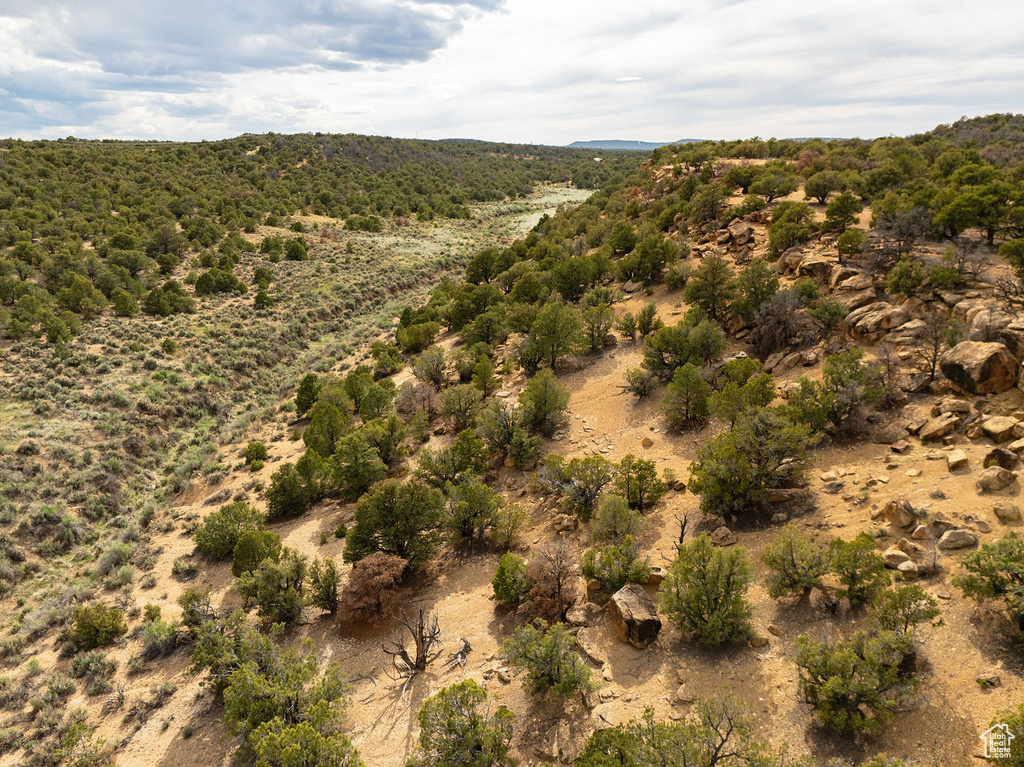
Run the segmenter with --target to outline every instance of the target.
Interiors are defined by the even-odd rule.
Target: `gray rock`
[[[994,504],[993,509],[994,514],[1003,524],[1007,524],[1022,521],[1022,514],[1020,509],[1016,503],[1012,501],[999,501]]]
[[[896,569],[901,565],[907,562],[911,561],[911,557],[905,552],[894,546],[893,546],[882,552],[882,559],[888,569]]]
[[[917,516],[916,512],[908,500],[904,497],[900,496],[890,501],[883,510],[883,514],[888,521],[895,526],[900,528],[904,528],[914,524],[917,520]]]
[[[979,492],[996,492],[1010,485],[1016,480],[1016,475],[1011,471],[1002,467],[997,466],[985,469],[977,478],[976,483]]]
[[[947,531],[943,534],[938,543],[938,549],[947,550],[966,548],[978,545],[978,538],[975,534],[963,529],[955,529]]]
[[[997,443],[1009,442],[1012,439],[1017,420],[1006,416],[993,416],[985,421],[982,425],[982,430],[985,435]]]

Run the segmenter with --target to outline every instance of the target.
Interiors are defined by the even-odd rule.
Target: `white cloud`
[[[987,0],[971,13],[950,0],[828,4],[799,0],[695,0],[673,11],[653,0],[639,0],[624,7],[568,0],[491,0],[432,2],[409,0],[335,0],[183,2],[92,0],[9,0],[0,14],[0,132],[26,137],[85,136],[215,138],[251,131],[330,131],[560,143],[596,137],[654,140],[700,137],[885,135],[916,132],[965,115],[1019,110],[1024,100],[1024,59],[1018,32],[1024,8],[1007,0]]]

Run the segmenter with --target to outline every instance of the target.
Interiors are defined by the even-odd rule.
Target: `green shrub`
[[[817,545],[808,537],[800,533],[794,525],[790,524],[784,527],[777,536],[764,547],[761,556],[762,562],[772,571],[767,580],[768,592],[772,598],[788,595],[804,596],[814,588],[820,587],[822,577],[828,573],[831,565],[829,559],[828,552]]]
[[[127,632],[127,626],[122,611],[100,604],[76,608],[74,622],[68,634],[67,640],[72,652],[85,651],[108,645]]]
[[[494,598],[506,609],[514,609],[524,601],[531,587],[525,559],[509,551],[500,558],[492,583]]]
[[[295,465],[290,463],[284,465],[271,476],[271,483],[265,494],[267,505],[267,515],[270,520],[299,515],[305,512],[311,501],[309,490],[296,469]]]
[[[281,538],[277,533],[260,530],[247,530],[240,535],[233,552],[232,574],[237,578],[244,574],[255,570],[263,560],[269,558],[275,561],[279,559],[281,551]]]
[[[268,457],[268,451],[266,447],[262,442],[254,441],[250,441],[247,446],[244,453],[244,459],[246,464],[251,464],[255,461],[265,461]]]
[[[637,535],[642,531],[644,524],[643,518],[638,512],[631,508],[623,496],[616,494],[605,494],[600,500],[592,529],[592,536],[595,541],[608,541],[614,543],[622,542],[628,537]]]
[[[693,364],[688,363],[675,370],[672,380],[666,388],[665,396],[661,404],[661,408],[670,426],[679,432],[699,425],[707,420],[709,413],[709,399],[711,395],[710,387]]]
[[[502,652],[511,665],[524,668],[527,673],[527,689],[532,694],[551,693],[558,696],[566,696],[576,692],[585,692],[593,687],[590,670],[577,651],[574,637],[560,623],[549,627],[545,622],[539,621],[535,624],[519,627],[511,638],[504,642]]]
[[[697,451],[697,461],[691,465],[690,490],[701,495],[701,510],[708,514],[720,515],[761,509],[766,506],[773,489],[802,484],[809,463],[808,450],[816,441],[808,427],[795,424],[775,409],[766,408],[742,414],[730,431],[718,436]]]
[[[513,732],[515,715],[502,705],[492,716],[487,710],[480,712],[480,708],[487,700],[487,693],[473,680],[465,680],[456,684],[443,688],[425,702],[417,715],[420,726],[419,748],[407,762],[407,767],[512,767],[515,763],[508,754]]]
[[[629,506],[642,512],[654,505],[665,495],[665,490],[664,484],[657,474],[655,462],[636,458],[633,454],[627,454],[619,464],[615,486],[621,496],[625,498]]]
[[[196,545],[201,553],[215,560],[223,560],[231,556],[242,534],[248,531],[261,529],[264,521],[264,513],[243,501],[238,501],[222,506],[219,510],[212,513],[197,527],[193,534]]]
[[[916,681],[902,674],[901,665],[910,648],[910,634],[886,631],[876,634],[857,633],[850,641],[819,643],[805,636],[797,637],[795,661],[800,670],[799,689],[801,696],[812,705],[823,726],[836,731],[861,733],[877,731],[889,718],[901,699],[916,690]]]
[[[677,558],[673,563],[659,593],[660,607],[682,630],[708,647],[716,647],[727,642],[745,640],[753,634],[750,620],[752,609],[744,596],[755,572],[746,551],[739,547],[724,549],[716,547],[705,533],[690,542],[679,546]]]
[[[995,601],[1005,603],[1019,630],[1024,631],[1024,561],[1024,539],[1014,532],[1010,532],[997,542],[983,544],[978,550],[967,555],[961,562],[963,572],[953,575],[953,582],[965,595],[980,603]],[[1024,639],[1020,646],[1024,650]]]
[[[432,555],[439,540],[438,529],[444,504],[443,494],[416,478],[404,483],[393,479],[383,480],[375,484],[358,502],[355,513],[355,524],[346,537],[345,561],[355,562],[378,551],[393,554],[414,564],[422,563]]]
[[[613,594],[628,583],[645,583],[650,575],[649,561],[647,557],[642,557],[633,537],[627,536],[621,543],[613,544],[597,549],[589,549],[585,554],[582,571],[584,577],[597,580],[607,594]]]
[[[841,598],[847,598],[852,606],[874,602],[889,585],[891,580],[881,557],[876,550],[874,539],[867,532],[862,532],[854,539],[848,542],[838,538],[831,541],[829,549],[833,571],[842,585],[836,594]]]
[[[877,598],[874,607],[874,619],[883,630],[903,632],[914,631],[917,625],[933,620],[941,614],[936,599],[918,584],[905,584],[894,589],[886,591]]]

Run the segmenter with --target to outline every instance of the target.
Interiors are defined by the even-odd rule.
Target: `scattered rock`
[[[906,471],[906,476],[914,478],[921,476],[922,470],[918,468],[914,468]]]
[[[978,477],[976,484],[979,492],[996,492],[1012,484],[1016,479],[1016,475],[1011,471],[1000,466],[985,469]]]
[[[631,280],[629,280],[623,284],[622,289],[625,293],[634,293],[642,288],[642,284]]]
[[[926,540],[931,537],[929,529],[926,525],[918,525],[914,530],[910,537],[914,540]]]
[[[654,443],[652,439],[648,437],[644,437],[641,442],[642,448],[648,448],[652,447]]]
[[[512,679],[511,675],[506,669],[502,668],[497,670],[497,676],[499,680],[502,684],[507,684],[511,683]]]
[[[675,480],[672,486],[672,489],[677,492],[685,492],[687,488],[687,483],[683,480]]]
[[[661,584],[668,575],[668,571],[664,568],[657,566],[652,566],[650,569],[650,573],[647,580],[647,584],[656,586]]]
[[[981,673],[977,678],[977,683],[984,688],[993,688],[1001,686],[1001,678],[996,672],[992,671]]]
[[[712,542],[717,545],[723,547],[733,545],[737,543],[737,539],[731,530],[725,526],[720,526],[713,531],[710,535]]]
[[[902,454],[910,450],[912,446],[910,443],[903,439],[900,440],[891,445],[890,448],[894,453]]]
[[[936,592],[936,596],[940,599],[947,600],[951,599],[951,593],[946,590],[942,589],[938,589]]]
[[[918,577],[920,570],[919,566],[912,560],[908,560],[908,561],[901,563],[896,569],[904,580],[912,580]]]
[[[973,394],[998,393],[1008,390],[1014,386],[1017,380],[1019,363],[1004,344],[990,342],[964,341],[942,355],[940,365],[943,374],[961,389]]]
[[[697,698],[696,696],[686,690],[686,686],[684,682],[679,687],[673,697],[673,702],[679,704],[691,704],[695,702]]]
[[[772,515],[771,520],[771,524],[782,524],[788,521],[788,515],[784,512],[777,512]]]
[[[591,722],[595,730],[601,730],[608,729],[614,726],[613,715],[613,707],[611,703],[603,703],[596,706],[591,713]]]
[[[891,546],[882,553],[882,559],[888,569],[895,569],[906,562],[911,560],[909,555],[895,546]]]
[[[985,457],[982,465],[986,468],[994,466],[998,466],[1008,470],[1015,468],[1019,461],[1018,455],[1014,452],[1005,448],[1000,447],[996,447],[989,452]]]
[[[896,527],[905,528],[916,522],[917,518],[916,512],[908,500],[904,497],[900,496],[890,501],[885,507],[882,512],[886,519]]]
[[[928,421],[920,430],[918,436],[923,441],[938,440],[953,432],[962,420],[956,415],[952,413],[945,413]]]
[[[966,548],[978,545],[978,538],[975,534],[963,529],[953,529],[945,532],[940,539],[938,543],[938,549],[947,550]]]
[[[577,644],[591,662],[598,666],[603,666],[607,661],[606,657],[597,649],[597,636],[596,629],[590,628],[581,628],[576,636],[576,640]]]
[[[657,638],[662,624],[653,601],[641,585],[631,582],[615,593],[610,600],[608,608],[620,638],[641,649],[649,645]]]
[[[1007,442],[1011,440],[1017,423],[1015,419],[1004,416],[993,416],[985,421],[981,426],[983,433],[988,437],[997,443]]]
[[[1022,514],[1020,509],[1016,503],[1012,501],[998,501],[993,506],[993,511],[998,520],[1004,524],[1022,521]]]
[[[955,449],[946,454],[947,469],[952,472],[968,468],[968,458],[965,452],[961,449]]]
[[[768,644],[769,640],[768,638],[760,635],[754,635],[749,641],[750,646],[754,648],[759,648],[763,647]]]
[[[780,629],[773,624],[768,624],[767,629],[768,633],[772,635],[777,637],[781,635]]]

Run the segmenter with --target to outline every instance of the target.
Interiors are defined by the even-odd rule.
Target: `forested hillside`
[[[0,418],[0,628],[0,758],[3,763],[210,764],[232,758],[261,765],[625,764],[897,767],[964,764],[978,752],[978,735],[1001,721],[1024,740],[1024,648],[1018,470],[1024,449],[1024,322],[1024,117],[994,114],[906,138],[700,142],[604,159],[545,148],[341,137],[250,137],[199,145],[62,142],[6,145],[5,232]],[[592,196],[548,181],[595,184]]]
[[[122,316],[139,310],[160,315],[191,308],[167,279],[181,262],[193,259],[192,270],[216,269],[201,288],[211,292],[240,291],[245,287],[230,275],[242,254],[254,249],[240,234],[255,232],[258,225],[289,226],[293,215],[314,215],[342,219],[349,230],[381,231],[382,223],[470,217],[469,203],[517,198],[543,182],[571,183],[583,189],[598,186],[635,169],[639,154],[617,155],[597,164],[587,151],[464,141],[428,142],[357,136],[304,135],[280,136],[271,134],[196,144],[68,140],[29,142],[9,140],[0,143],[0,333],[9,338],[46,334],[54,344],[74,335],[81,319],[88,319],[112,306]]]

